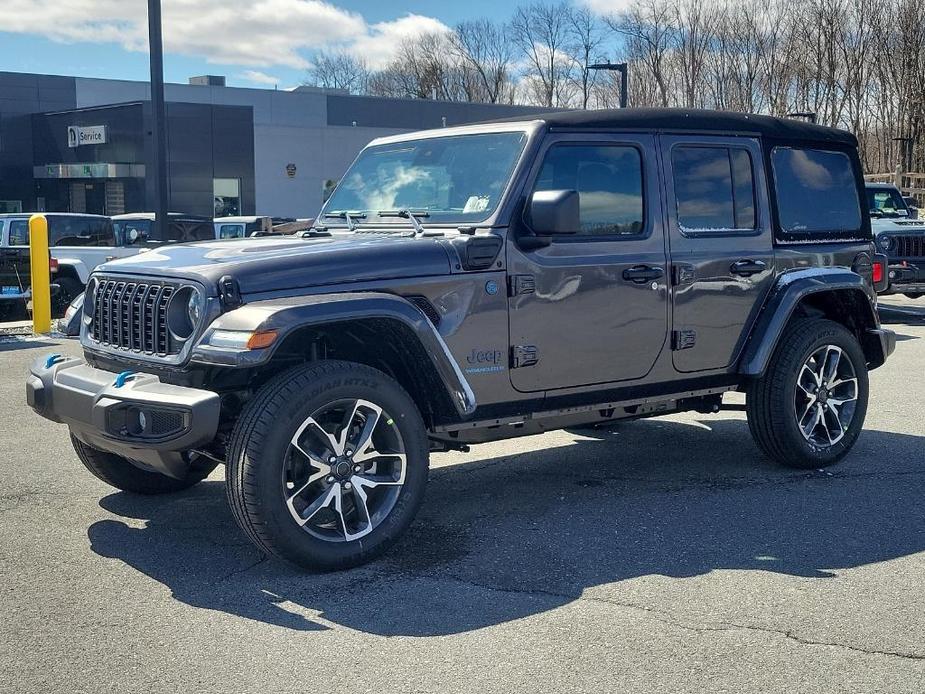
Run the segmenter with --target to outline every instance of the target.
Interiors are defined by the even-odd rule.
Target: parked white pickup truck
[[[95,215],[63,213],[47,213],[50,252],[53,264],[52,282],[58,286],[53,299],[56,306],[66,307],[74,297],[82,293],[90,273],[100,264],[112,259],[138,254],[143,248],[117,245],[110,217]],[[31,294],[28,264],[30,214],[0,214],[0,258],[7,256],[10,262],[0,263],[0,303],[27,300]]]

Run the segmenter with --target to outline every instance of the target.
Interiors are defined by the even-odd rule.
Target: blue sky
[[[373,67],[386,61],[395,45],[405,37],[475,18],[508,19],[515,4],[496,0],[339,0],[331,3],[320,0],[162,0],[164,10],[165,76],[168,81],[182,82],[194,74],[224,74],[230,85],[286,88],[297,85],[304,78],[313,47],[326,47],[346,50],[366,58]],[[0,17],[0,70],[142,80],[148,77],[146,45],[146,0],[2,0],[5,8]]]

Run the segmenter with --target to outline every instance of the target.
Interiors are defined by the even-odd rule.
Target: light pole
[[[150,82],[152,113],[154,185],[155,199],[155,226],[156,238],[164,240],[168,238],[168,193],[167,168],[166,115],[163,74],[163,59],[160,0],[148,0],[149,46]]]
[[[594,64],[588,66],[588,70],[595,70],[616,71],[621,73],[620,102],[620,108],[627,108],[628,68],[626,63],[613,64],[609,62]]]

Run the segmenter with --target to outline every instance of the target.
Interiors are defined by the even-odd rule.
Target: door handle
[[[656,280],[662,277],[664,273],[663,269],[659,267],[644,265],[639,265],[625,269],[622,274],[624,280],[639,284],[644,284],[651,281]]]
[[[730,268],[730,273],[745,277],[760,273],[766,270],[767,266],[765,262],[748,259],[743,259],[732,264]]]
[[[105,256],[105,261],[108,262],[113,260],[117,257],[113,255],[108,255],[110,256]]]

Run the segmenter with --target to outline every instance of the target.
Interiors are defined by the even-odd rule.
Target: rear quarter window
[[[799,242],[853,240],[870,238],[863,225],[857,178],[852,160],[845,152],[820,149],[778,146],[772,149],[771,160],[775,187],[778,224],[778,241]]]

